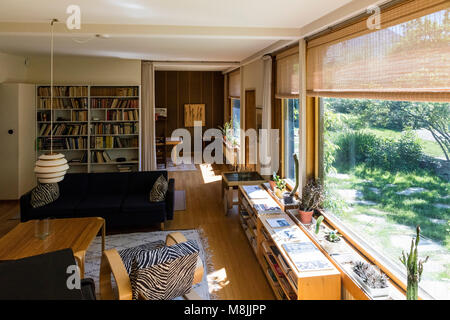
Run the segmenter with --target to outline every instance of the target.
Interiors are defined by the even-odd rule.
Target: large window
[[[299,147],[300,143],[299,138],[299,99],[283,99],[283,104],[284,124],[283,128],[284,132],[284,153],[285,177],[293,182],[295,179],[295,170],[293,156],[294,152],[299,157]]]
[[[450,103],[435,103],[323,98],[321,104],[323,115],[323,168],[324,182],[328,195],[326,205],[327,212],[335,216],[354,233],[364,239],[370,247],[383,255],[391,267],[405,274],[405,268],[399,261],[402,250],[409,251],[411,239],[414,235],[416,226],[420,225],[422,233],[419,249],[420,257],[429,256],[429,261],[425,264],[421,285],[424,290],[436,298],[450,299],[450,185],[449,181],[450,163],[449,159],[450,151]]]
[[[232,108],[231,107],[232,114],[231,114],[233,126],[233,137],[234,139],[232,143],[235,145],[239,145],[240,143],[240,127],[241,129],[240,120],[241,119],[240,114],[241,109],[240,106],[240,99],[236,99],[232,98],[231,100]]]

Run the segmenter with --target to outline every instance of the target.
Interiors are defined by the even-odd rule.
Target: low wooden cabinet
[[[277,299],[282,300],[341,300],[341,275],[338,269],[330,262],[329,268],[309,271],[299,271],[282,245],[293,243],[309,243],[316,248],[317,247],[286,213],[281,210],[263,187],[259,186],[267,195],[267,199],[251,199],[242,186],[239,186],[239,208],[240,222],[262,269]],[[287,227],[273,228],[270,221],[274,219],[281,219],[289,224]],[[274,208],[269,212],[256,210],[254,206],[266,202]],[[318,254],[329,260],[322,252],[318,250]]]

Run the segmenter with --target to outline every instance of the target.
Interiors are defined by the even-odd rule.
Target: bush
[[[361,131],[347,131],[339,135],[335,143],[338,147],[335,158],[335,167],[345,171],[357,165],[357,164],[365,162],[369,154],[370,154],[377,144],[377,138],[374,134]]]
[[[336,150],[334,166],[339,169],[345,171],[350,169],[363,162],[372,168],[379,168],[391,171],[404,171],[417,169],[422,155],[422,148],[416,135],[411,131],[407,131],[403,133],[400,139],[396,140],[379,137],[373,134],[362,131],[347,131],[338,136],[336,143],[338,147]]]

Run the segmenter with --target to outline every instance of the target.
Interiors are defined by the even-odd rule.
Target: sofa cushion
[[[88,179],[89,175],[86,173],[71,173],[65,175],[64,179],[59,183],[60,192],[62,195],[67,194],[86,194],[88,189]]]
[[[119,214],[123,199],[123,196],[115,194],[106,194],[108,195],[100,194],[90,194],[83,200],[79,204],[76,209],[76,216],[100,216],[104,217],[113,214]]]
[[[89,176],[89,195],[99,194],[106,195],[121,195],[126,193],[128,188],[128,181],[129,177],[128,173],[90,173]]]
[[[161,175],[156,181],[153,186],[151,190],[149,198],[150,202],[157,202],[164,201],[168,188],[168,182],[165,177]]]
[[[147,194],[131,194],[126,196],[122,204],[122,212],[127,213],[135,213],[140,212],[144,213],[163,212],[165,213],[165,201],[157,202],[149,202]]]
[[[40,183],[32,190],[30,203],[33,208],[38,208],[44,206],[53,202],[59,198],[60,194],[59,187],[57,183],[52,183],[40,184]]]
[[[74,216],[76,208],[83,198],[79,195],[73,194],[61,194],[61,196],[55,201],[45,206],[31,210],[31,214],[30,219],[49,217],[61,218],[66,217],[70,217]]]
[[[167,179],[167,171],[143,171],[141,172],[134,172],[130,173],[129,188],[129,193],[131,194],[144,193],[148,194],[151,190],[154,184],[161,174]]]

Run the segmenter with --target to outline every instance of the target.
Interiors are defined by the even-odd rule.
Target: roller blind
[[[241,82],[240,71],[235,71],[229,74],[229,96],[239,98],[241,94]]]
[[[410,0],[380,11],[381,29],[370,30],[367,26],[367,19],[363,19],[349,26],[309,41],[307,47],[307,94],[311,96],[321,96],[351,98],[365,98],[422,101],[450,101],[450,17],[449,13],[450,1],[436,0]]]
[[[299,59],[298,48],[296,48],[296,51],[287,53],[286,55],[280,54],[282,55],[277,56],[276,63],[277,76],[276,89],[276,98],[298,98],[299,92]]]

